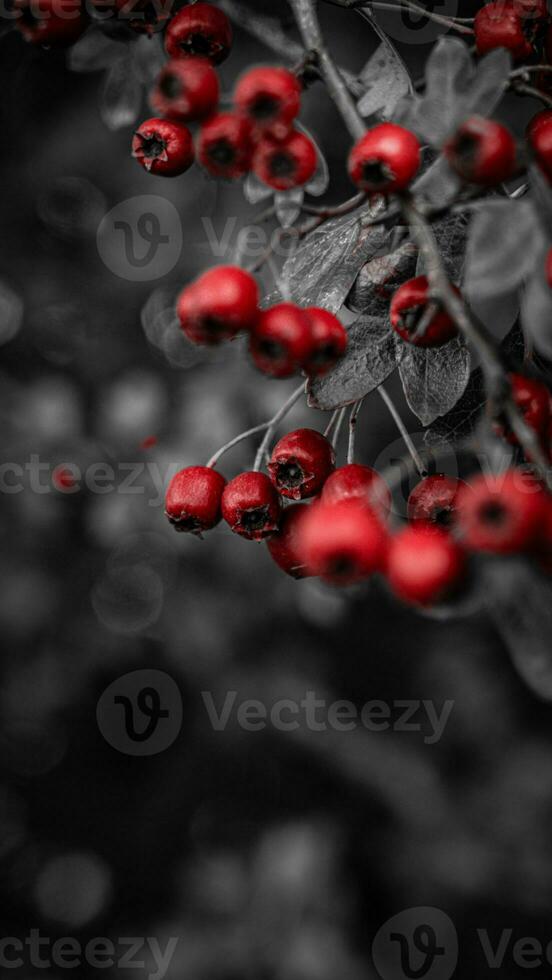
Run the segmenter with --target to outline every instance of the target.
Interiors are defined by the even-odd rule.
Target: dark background
[[[141,936],[182,937],[167,976],[183,980],[279,977],[289,980],[373,977],[369,946],[381,923],[404,907],[430,905],[447,911],[460,933],[459,977],[487,974],[474,929],[487,928],[497,943],[501,930],[552,940],[552,767],[550,710],[523,687],[496,632],[483,614],[441,624],[395,604],[378,585],[348,595],[286,578],[272,565],[264,547],[245,543],[220,526],[203,541],[173,534],[147,472],[137,481],[142,493],[62,491],[51,476],[60,463],[149,463],[165,476],[170,467],[202,462],[230,436],[270,416],[293,386],[255,375],[238,345],[209,357],[195,356],[174,332],[167,310],[178,288],[212,260],[200,218],[211,215],[218,228],[229,214],[247,223],[255,212],[238,187],[216,187],[195,169],[172,183],[146,175],[128,155],[131,126],[109,132],[99,113],[103,73],[70,73],[63,52],[33,49],[11,32],[1,39],[2,169],[0,260],[1,418],[3,461],[25,465],[34,453],[47,465],[43,491],[1,495],[0,626],[2,641],[0,712],[0,882],[3,936],[27,936],[33,927],[49,937]],[[280,697],[348,698],[360,706],[370,699],[455,701],[441,742],[425,745],[423,732],[244,732],[232,721],[223,733],[212,730],[199,692],[208,690],[220,704],[227,689],[271,704]],[[129,283],[106,268],[96,249],[96,230],[104,213],[128,197],[151,193],[169,196],[183,218],[184,248],[175,270],[159,282]],[[104,741],[96,722],[96,702],[110,681],[138,668],[158,668],[174,677],[182,693],[185,717],[178,739],[164,754],[132,759]],[[323,145],[334,177],[327,198],[337,202],[350,193],[343,164],[349,141],[321,88],[311,89],[301,117]],[[338,59],[359,70],[375,46],[370,30],[351,14],[325,9],[325,26]],[[397,436],[375,395],[365,409],[357,440],[361,461],[372,463]],[[275,58],[238,31],[234,53],[220,71],[226,91],[245,64]],[[251,465],[254,445],[246,444],[223,463],[227,476]],[[427,46],[402,44],[400,49],[417,72]],[[290,425],[311,423],[304,405],[290,417]],[[500,975],[520,977],[510,957]],[[394,380],[390,387],[416,430]],[[518,125],[537,107],[523,104]],[[26,980],[47,972],[20,968]]]

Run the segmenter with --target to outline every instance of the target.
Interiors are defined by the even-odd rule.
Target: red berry
[[[333,313],[318,307],[309,307],[304,310],[310,322],[312,341],[312,352],[303,366],[306,373],[311,376],[316,375],[322,375],[328,372],[345,352],[347,345],[347,333],[341,322]]]
[[[524,21],[533,19],[540,20],[547,20],[548,16],[547,4],[547,0],[513,0],[513,4],[514,8]]]
[[[253,360],[257,367],[266,374],[280,378],[291,376],[299,371],[310,355],[312,348],[312,336],[309,318],[303,310],[291,303],[281,303],[261,312],[251,335],[250,349]]]
[[[511,391],[513,400],[523,416],[525,423],[543,439],[550,423],[550,394],[546,385],[538,381],[513,372],[509,377],[511,384]],[[496,431],[505,438],[513,445],[518,445],[518,438],[507,424],[501,423],[495,426]]]
[[[258,316],[258,286],[252,275],[246,271],[236,266],[218,266],[204,273],[194,282],[183,290],[177,301],[177,314],[183,331],[193,343],[205,345],[215,345],[236,335],[239,331],[252,329]]]
[[[403,283],[393,295],[390,308],[390,317],[393,328],[403,339],[419,347],[438,347],[449,341],[457,335],[457,327],[446,310],[435,306],[435,311],[422,335],[418,336],[417,331],[431,301],[429,294],[429,283],[427,277],[422,275]]]
[[[232,29],[229,19],[223,11],[208,3],[199,2],[180,9],[171,20],[165,34],[165,48],[169,58],[180,58],[188,56],[202,56],[208,59],[214,64],[219,64],[227,58],[232,44]]]
[[[221,500],[226,481],[220,473],[210,467],[202,466],[191,466],[180,471],[170,480],[165,499],[165,512],[168,519],[177,531],[198,534],[215,526],[221,520]]]
[[[332,445],[326,437],[318,431],[306,428],[302,428],[289,433],[282,437],[273,450],[268,467],[271,481],[282,496],[298,500],[313,496],[319,492],[335,465],[335,453]]]
[[[264,136],[258,144],[254,153],[252,167],[257,177],[267,185],[279,191],[285,191],[304,184],[310,179],[316,170],[317,162],[316,150],[311,140],[301,132],[291,131],[284,139],[276,141],[272,137]]]
[[[531,119],[527,125],[525,131],[526,138],[531,141],[534,134],[543,126],[552,128],[552,109],[543,109],[535,114]]]
[[[192,137],[188,128],[182,124],[156,118],[144,121],[135,132],[132,142],[132,154],[142,167],[153,174],[161,176],[176,176],[186,171],[192,164],[194,160],[194,150]]]
[[[387,535],[383,525],[375,515],[364,503],[354,500],[347,500],[334,504],[317,502],[310,507],[300,523],[298,531],[298,548],[304,559],[308,572],[336,585],[348,585],[367,577],[383,567],[387,548]]]
[[[250,168],[252,154],[251,127],[247,121],[233,113],[219,113],[207,121],[203,126],[199,137],[198,158],[207,171],[216,177],[231,178],[237,178],[248,172]]]
[[[190,121],[202,119],[211,114],[217,107],[219,96],[219,83],[217,74],[210,62],[206,59],[200,57],[169,61],[161,71],[150,99],[152,106],[157,112],[170,118],[182,121]]]
[[[518,61],[531,57],[533,53],[533,42],[536,32],[536,21],[529,19],[524,19],[514,3],[498,0],[482,7],[475,16],[474,25],[475,38],[477,53],[482,55],[498,47],[503,47],[509,50],[514,60]]]
[[[15,16],[15,27],[23,36],[30,43],[63,47],[71,45],[81,36],[88,24],[88,18],[81,0],[64,0],[60,6],[60,0],[14,0],[13,9]]]
[[[292,504],[283,511],[278,531],[268,539],[267,546],[271,556],[276,564],[286,573],[296,579],[307,577],[308,573],[303,560],[299,545],[299,526],[307,510],[307,506],[302,504]]]
[[[540,168],[547,178],[549,182],[552,182],[552,110],[546,110],[532,119],[527,129],[527,137],[534,156]]]
[[[251,471],[241,474],[228,483],[224,490],[222,498],[222,516],[234,532],[251,540],[262,540],[277,530],[280,517],[281,501],[268,477],[264,473]]]
[[[513,175],[516,165],[516,145],[513,137],[507,129],[497,122],[474,115],[462,125],[444,147],[444,153],[451,167],[465,180],[481,186],[492,186],[507,180]]]
[[[362,190],[374,193],[388,193],[401,190],[407,187],[419,169],[420,163],[420,145],[415,135],[401,126],[391,123],[381,123],[371,129],[355,144],[350,153],[348,165],[351,180]]]
[[[263,131],[270,130],[275,136],[282,137],[288,132],[300,110],[301,86],[296,76],[286,69],[279,67],[257,67],[244,74],[238,82],[234,94],[234,101],[237,111],[251,122],[254,127]]]
[[[460,489],[457,500],[457,522],[464,544],[472,550],[500,553],[515,553],[528,549],[534,542],[541,528],[547,498],[540,484],[528,473],[519,469],[512,469],[499,476],[481,475],[475,478],[470,485]]]
[[[391,493],[386,483],[378,473],[368,466],[352,463],[338,468],[329,475],[322,490],[321,501],[325,504],[333,504],[345,500],[355,500],[375,508],[383,517],[388,515],[391,505]]]
[[[387,563],[387,575],[390,587],[397,596],[406,601],[422,605],[429,605],[439,602],[451,594],[463,582],[466,565],[464,551],[451,535],[439,528],[423,524],[404,528],[390,541]]]
[[[421,522],[433,524],[443,527],[450,527],[456,519],[456,503],[459,490],[462,485],[462,481],[442,474],[437,474],[423,478],[414,488],[409,496],[407,506],[408,519],[412,522]]]

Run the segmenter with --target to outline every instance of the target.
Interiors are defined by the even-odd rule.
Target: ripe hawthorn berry
[[[234,532],[246,538],[259,541],[274,533],[278,527],[281,509],[281,500],[268,477],[261,472],[251,471],[240,474],[227,484],[222,495],[222,516]]]
[[[451,167],[465,180],[477,185],[492,186],[512,178],[516,165],[516,145],[513,137],[507,128],[495,121],[478,116],[473,116],[466,120],[444,147],[444,153]]]
[[[150,99],[151,104],[155,111],[171,119],[184,122],[203,119],[216,109],[219,97],[219,83],[216,71],[206,58],[198,58],[174,59],[168,62],[160,73]]]
[[[459,490],[463,483],[456,478],[441,474],[435,474],[424,478],[414,487],[409,496],[407,504],[407,512],[408,520],[413,523],[422,522],[437,525],[444,529],[454,524],[456,517],[456,503]]]
[[[527,128],[527,136],[530,147],[537,163],[549,182],[552,182],[552,110],[545,110],[532,119]]]
[[[511,373],[509,377],[511,388],[512,399],[522,415],[526,424],[543,440],[547,432],[550,421],[550,393],[545,384],[517,373]],[[507,423],[501,422],[494,427],[497,433],[505,438],[513,445],[518,445],[518,439]]]
[[[349,585],[366,578],[383,568],[385,561],[388,537],[384,526],[375,514],[364,503],[357,500],[345,500],[334,504],[328,504],[318,501],[309,507],[298,527],[298,547],[309,573],[335,585]]]
[[[166,491],[165,504],[165,512],[169,521],[177,531],[198,534],[214,527],[221,519],[221,500],[226,481],[222,475],[211,467],[201,466],[190,466],[180,471],[172,478]]]
[[[335,453],[332,445],[328,439],[318,431],[302,427],[283,436],[276,445],[272,453],[268,468],[272,484],[282,496],[296,500],[312,497],[319,492],[328,476],[333,471],[335,463]]]
[[[311,354],[312,346],[312,337],[310,321],[304,310],[291,303],[284,302],[260,312],[256,323],[251,333],[250,344],[250,352],[255,365],[265,374],[280,378],[288,377],[298,372]]]
[[[203,124],[198,141],[198,158],[205,169],[214,176],[225,178],[238,178],[248,172],[251,164],[252,152],[251,128],[248,122],[234,113],[218,113]]]
[[[299,526],[307,510],[307,505],[301,504],[292,504],[283,510],[278,531],[267,540],[267,548],[273,560],[282,570],[295,579],[307,578],[309,574],[304,563],[300,548],[299,535]]]
[[[262,182],[278,191],[285,191],[305,184],[314,174],[317,164],[317,156],[314,144],[307,136],[293,129],[282,139],[276,140],[269,136],[264,136],[255,148],[252,164],[253,171]]]
[[[228,57],[232,44],[232,29],[229,19],[223,11],[209,3],[197,2],[178,11],[168,24],[165,35],[165,48],[169,58],[180,58],[190,56],[203,56],[214,64],[220,64]]]
[[[466,559],[464,550],[450,534],[439,528],[425,524],[407,526],[390,540],[387,561],[387,578],[392,591],[404,601],[424,606],[438,603],[452,594],[464,580],[466,569]]]
[[[310,376],[320,376],[328,372],[344,354],[347,346],[347,333],[341,322],[333,313],[318,307],[309,307],[304,310],[310,322],[312,347],[310,355],[303,366],[306,373]]]
[[[332,504],[347,500],[356,500],[376,509],[380,515],[387,517],[391,507],[391,494],[388,486],[379,473],[368,466],[352,463],[335,469],[327,478],[321,493],[321,501],[325,504]]]
[[[86,28],[89,21],[81,0],[64,0],[61,10],[58,0],[13,0],[13,10],[15,17],[15,27],[29,43],[60,47],[65,47],[72,44],[79,38]]]
[[[510,51],[514,61],[519,61],[530,58],[533,54],[538,22],[533,18],[523,16],[515,3],[504,0],[498,0],[482,7],[475,16],[474,23],[474,29],[477,54],[483,55],[499,47],[503,47]]]
[[[435,311],[426,324],[422,334],[418,335],[417,331],[425,320],[431,302],[427,277],[423,275],[409,280],[401,285],[394,294],[390,306],[390,318],[392,327],[402,339],[419,347],[437,347],[443,345],[457,335],[456,325],[446,310],[435,305]]]
[[[159,176],[172,177],[183,173],[191,166],[194,160],[194,152],[193,141],[190,131],[185,125],[167,120],[156,118],[152,118],[143,122],[135,132],[132,142],[132,155],[147,171]]]
[[[420,165],[420,145],[415,135],[401,126],[391,123],[381,123],[368,131],[353,147],[349,156],[348,167],[351,180],[359,189],[372,193],[389,193],[405,189],[416,174]]]
[[[552,109],[543,109],[535,114],[530,120],[526,127],[525,132],[526,138],[530,141],[535,133],[543,126],[545,127],[552,127]]]
[[[236,266],[219,266],[205,272],[182,291],[177,300],[177,313],[182,330],[193,343],[204,345],[215,345],[233,337],[241,330],[249,330],[253,328],[258,315],[258,304],[259,296],[257,283],[251,274]]]
[[[270,131],[275,137],[282,138],[287,134],[299,112],[301,95],[301,84],[293,73],[282,67],[257,67],[248,71],[239,79],[234,92],[234,102],[237,112],[247,119],[259,131]]]
[[[544,518],[547,498],[542,486],[528,472],[518,469],[511,469],[499,476],[481,475],[475,478],[470,485],[460,488],[457,500],[457,525],[464,545],[470,550],[507,554],[521,552],[531,548],[540,532]]]

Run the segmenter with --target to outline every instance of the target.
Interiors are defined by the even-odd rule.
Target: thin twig
[[[340,433],[347,410],[346,406],[338,410],[338,416],[333,434],[331,441],[335,451],[337,448]]]
[[[382,384],[377,389],[380,396],[386,405],[398,429],[419,474],[422,478],[428,475],[418,452],[394,403]]]
[[[517,94],[529,96],[539,100],[548,108],[552,108],[552,97],[551,97],[538,89],[525,83],[520,83],[514,80],[510,86],[513,92]]]
[[[264,430],[271,424],[271,420],[256,426],[237,435],[214,453],[205,466],[212,468],[215,467],[220,458],[229,450],[239,443],[252,436]]]
[[[254,466],[254,471],[259,471],[263,464],[264,458],[276,427],[298,400],[305,389],[305,384],[303,381],[297,390],[295,390],[270,421],[267,426],[265,434],[256,454]]]
[[[355,447],[356,427],[359,413],[363,404],[364,398],[361,398],[353,404],[349,418],[349,434],[347,458],[347,463],[351,465],[354,461],[355,453]]]
[[[330,420],[323,433],[323,434],[328,439],[332,430],[337,421],[341,410],[338,408],[333,411]]]

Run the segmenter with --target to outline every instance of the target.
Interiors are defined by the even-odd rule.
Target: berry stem
[[[331,441],[334,449],[336,449],[339,438],[340,433],[342,426],[346,413],[346,406],[338,410],[338,414],[336,423],[335,427]]]
[[[332,430],[339,416],[341,409],[338,408],[334,410],[331,416],[330,420],[323,433],[326,438],[329,438]]]
[[[552,108],[552,98],[538,89],[528,84],[515,80],[511,83],[510,87],[514,93],[531,97],[538,99],[548,108]]]
[[[355,451],[356,426],[359,413],[363,404],[364,398],[361,398],[353,404],[349,418],[349,433],[347,459],[347,463],[351,465],[354,461]]]
[[[214,468],[221,457],[228,451],[236,445],[251,436],[265,430],[271,423],[268,421],[243,432],[236,436],[218,450],[209,460],[206,465],[207,467]]]
[[[266,425],[266,431],[262,441],[259,446],[256,455],[253,470],[258,472],[263,464],[264,458],[276,427],[298,400],[305,388],[305,384],[303,381],[297,390],[296,389],[273,417]]]
[[[393,401],[382,384],[376,389],[388,409],[396,425],[407,448],[413,462],[421,478],[425,477],[427,473],[420,456]]]

